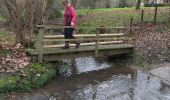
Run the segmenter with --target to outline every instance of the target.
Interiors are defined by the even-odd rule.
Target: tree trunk
[[[72,4],[75,9],[77,6],[77,4],[78,0],[72,0]]]
[[[56,1],[57,2],[56,0],[48,0],[47,6],[45,7],[47,7],[46,10],[46,16],[45,14],[46,18],[44,19],[48,20],[51,19],[53,14],[55,10],[56,9],[57,9]]]
[[[125,0],[119,0],[119,7],[123,8],[127,6],[127,1]]]
[[[136,6],[136,10],[139,10],[140,9],[141,1],[142,0],[138,0]]]

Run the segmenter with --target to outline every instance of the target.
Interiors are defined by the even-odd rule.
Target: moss
[[[33,64],[29,66],[24,69],[24,72],[28,73],[26,77],[22,77],[18,75],[9,75],[5,77],[1,77],[0,80],[0,93],[9,92],[26,91],[31,91],[33,89],[38,88],[45,85],[46,83],[54,77],[56,76],[56,72],[54,68],[53,69],[51,64]]]

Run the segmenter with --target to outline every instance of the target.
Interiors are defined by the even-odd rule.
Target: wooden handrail
[[[50,29],[60,29],[69,28],[82,29],[139,29],[139,27],[88,27],[78,26],[74,27],[70,26],[62,26],[48,25],[37,25],[37,28],[41,28]]]
[[[107,42],[100,42],[97,44],[101,45],[114,44],[123,43],[123,41],[109,41]],[[61,45],[45,45],[44,48],[60,48],[64,46],[64,44],[59,44]],[[96,45],[96,42],[91,42],[87,43],[82,43],[81,46],[85,46]],[[77,46],[75,44],[71,44],[68,46],[72,47]]]
[[[96,38],[78,38],[76,39],[43,39],[43,42],[61,42],[68,41],[72,42],[73,41],[96,41]],[[102,40],[108,40],[106,41],[115,40],[127,40],[134,39],[134,37],[117,37],[113,38],[99,38],[100,42]]]
[[[88,37],[86,38],[91,37],[96,37],[96,34],[75,34],[74,37],[79,38],[83,38]],[[99,37],[111,37],[120,36],[124,36],[124,33],[116,33],[114,34],[100,34]],[[53,39],[60,38],[64,38],[64,35],[44,35],[44,38],[47,39]]]

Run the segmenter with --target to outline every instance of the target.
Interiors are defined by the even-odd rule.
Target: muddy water
[[[168,80],[161,79],[160,77],[156,77],[156,74],[153,75],[144,73],[142,71],[136,70],[131,69],[127,64],[118,64],[114,62],[110,62],[104,61],[100,62],[96,61],[92,58],[78,58],[69,62],[70,66],[65,75],[66,76],[59,76],[55,78],[57,79],[52,80],[49,84],[42,88],[38,90],[36,90],[32,93],[27,93],[19,94],[16,96],[18,100],[170,100],[170,84],[168,84]]]

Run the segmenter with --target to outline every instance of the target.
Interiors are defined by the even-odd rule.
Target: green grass
[[[119,11],[134,11],[135,9],[135,7],[129,7],[127,8],[103,8],[91,9],[87,9],[77,10],[78,15],[85,15],[91,13],[105,12]],[[152,10],[155,8],[153,7],[141,7],[140,11],[141,10],[147,10],[148,9]]]
[[[133,16],[133,23],[136,23],[140,21],[140,15],[141,14],[137,13],[132,12],[135,10],[132,8],[116,8],[112,9],[98,9],[92,10],[88,12],[87,12],[87,15],[83,15],[84,12],[85,13],[84,10],[81,12],[82,15],[79,15],[80,16],[85,16],[86,18],[87,19],[83,20],[78,21],[78,26],[87,27],[97,27],[99,26],[112,27],[129,26],[130,22],[130,20]],[[84,30],[85,33],[91,33],[96,32],[95,30]],[[127,14],[123,13],[128,11],[133,13],[127,13],[125,13]]]
[[[141,22],[141,13],[143,9],[144,11],[144,21],[147,22],[153,22],[154,18],[154,7],[144,7],[139,10],[135,10],[135,8],[104,8],[91,10],[87,9],[83,10],[78,10],[78,15],[80,19],[78,22],[78,26],[87,27],[97,27],[99,26],[112,27],[129,26],[130,24],[130,19],[133,18],[133,24],[136,24]],[[168,18],[168,14],[166,10],[169,9],[166,7],[162,7],[158,9],[157,22],[167,22]],[[87,30],[83,32],[90,33],[94,32],[94,30]],[[82,17],[82,21],[81,19]]]
[[[87,9],[77,10],[78,14],[79,15],[83,15],[91,13],[104,12],[117,11],[128,10],[132,10],[135,8],[100,8],[96,9]]]

